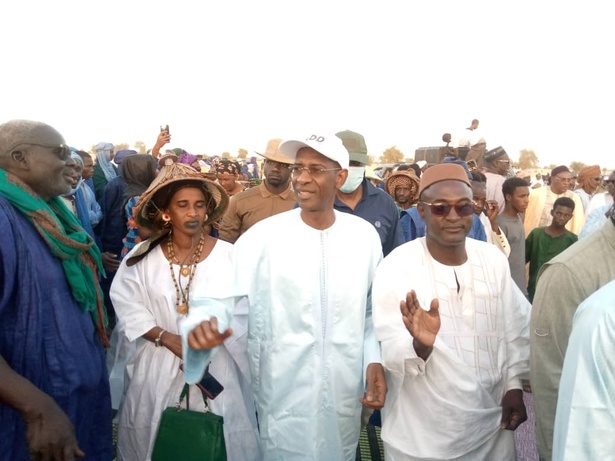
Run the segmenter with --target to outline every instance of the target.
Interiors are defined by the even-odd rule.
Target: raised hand
[[[439,313],[439,300],[434,298],[431,302],[429,311],[425,311],[419,304],[415,291],[411,290],[406,296],[406,299],[400,302],[400,309],[405,327],[414,339],[414,346],[418,355],[425,359],[424,354],[428,356],[431,351],[441,324]]]
[[[218,328],[218,322],[216,316],[210,318],[210,320],[202,322],[193,329],[189,334],[187,339],[189,347],[196,350],[211,349],[219,345],[227,338],[232,335],[233,331],[230,327],[224,332],[221,333]]]
[[[493,227],[493,223],[496,223],[496,220],[499,213],[499,205],[497,201],[493,200],[487,200],[485,204],[485,213]]]

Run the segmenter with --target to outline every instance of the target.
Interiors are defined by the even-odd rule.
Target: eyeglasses
[[[571,178],[567,178],[556,176],[552,178],[555,179],[556,179],[562,182],[570,182],[574,180],[574,178],[570,177]]]
[[[315,177],[319,176],[326,172],[330,171],[334,171],[341,170],[341,168],[329,168],[329,169],[317,166],[304,167],[299,165],[290,165],[289,168],[293,177],[299,177],[303,171],[309,174],[310,176]]]
[[[443,217],[448,216],[452,208],[455,208],[456,213],[460,217],[468,217],[474,213],[474,206],[473,202],[467,202],[457,203],[453,205],[446,203],[432,203],[421,201],[425,205],[429,206],[432,214],[436,216]]]
[[[291,165],[283,163],[267,159],[263,162],[266,163],[264,164],[272,167],[285,168],[287,169],[291,167],[289,166]]]
[[[501,163],[510,164],[510,160],[502,159],[500,160],[496,160]]]
[[[60,159],[65,160],[71,157],[71,151],[69,147],[63,144],[57,145],[46,145],[34,143],[19,143],[11,148],[6,152],[11,152],[21,146],[34,146],[46,148],[51,149],[53,154],[57,155]]]

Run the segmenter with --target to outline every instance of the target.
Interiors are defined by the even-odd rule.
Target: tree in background
[[[140,154],[145,154],[147,151],[146,144],[142,141],[136,141],[134,144],[135,150]]]
[[[404,159],[404,155],[396,146],[392,146],[384,151],[380,158],[380,163],[399,163]]]
[[[220,156],[221,159],[230,159],[231,157],[230,153],[228,152],[223,152]]]
[[[582,168],[586,166],[583,162],[578,161],[574,161],[570,163],[569,168],[573,174],[573,175],[577,175]]]
[[[246,149],[240,148],[238,151],[237,159],[246,159],[248,154],[248,152]]]
[[[524,149],[520,151],[519,160],[517,163],[517,167],[522,170],[529,169],[534,169],[539,167],[539,160],[536,154],[533,150],[529,149]]]

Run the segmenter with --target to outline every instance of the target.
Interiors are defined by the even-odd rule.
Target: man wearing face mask
[[[369,222],[374,226],[380,237],[384,256],[388,255],[393,249],[405,242],[404,236],[399,221],[399,212],[393,199],[385,191],[375,187],[365,177],[365,167],[368,163],[367,147],[364,138],[361,134],[348,130],[335,133],[341,139],[349,154],[350,164],[348,171],[348,176],[342,187],[338,190],[334,205],[336,210],[358,216]]]

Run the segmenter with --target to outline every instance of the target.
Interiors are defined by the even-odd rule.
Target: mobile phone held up
[[[169,126],[168,124],[166,125],[161,125],[160,127],[160,131],[165,134],[168,135],[170,134]]]

